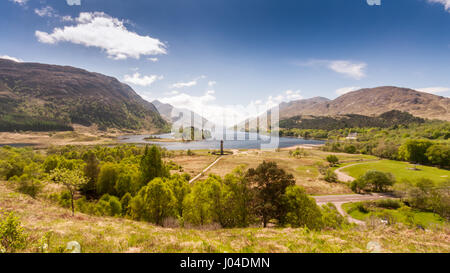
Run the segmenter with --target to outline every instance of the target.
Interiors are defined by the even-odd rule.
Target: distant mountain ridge
[[[351,114],[355,114],[367,116],[377,116],[392,110],[397,110],[409,113],[417,117],[450,121],[450,98],[447,98],[406,88],[402,88],[390,86],[373,88],[367,88],[347,93],[333,100],[319,97],[310,99],[294,101],[280,104],[280,119],[284,119],[302,115],[323,116],[331,116]]]
[[[200,129],[204,128],[207,129],[211,129],[214,125],[209,121],[205,118],[194,112],[188,109],[184,108],[177,108],[172,105],[167,103],[163,103],[158,100],[155,100],[151,102],[156,108],[160,114],[164,119],[170,123],[183,123],[184,127],[188,127],[194,125],[193,127]],[[192,125],[192,117],[194,122]]]
[[[73,67],[33,63],[20,63],[0,58],[0,130],[6,131],[11,130],[58,130],[58,126],[67,128],[74,124],[89,126],[95,124],[102,128],[111,128],[141,130],[160,130],[167,126],[167,122],[161,117],[153,104],[144,100],[129,86],[120,82],[115,78]]]

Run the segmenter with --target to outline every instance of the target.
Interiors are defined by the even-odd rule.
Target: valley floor
[[[381,245],[382,252],[450,252],[450,228],[445,225],[424,230],[408,228],[402,225],[390,226],[354,226],[339,230],[310,231],[300,228],[282,228],[202,229],[163,228],[147,223],[134,221],[121,218],[99,217],[78,213],[72,218],[70,210],[62,208],[45,200],[32,198],[14,191],[4,182],[0,182],[0,208],[6,211],[14,211],[19,218],[28,236],[28,245],[24,252],[38,252],[44,234],[49,234],[48,246],[48,252],[56,252],[63,251],[69,241],[76,241],[80,243],[83,252],[247,252],[370,252],[368,242],[376,242]]]

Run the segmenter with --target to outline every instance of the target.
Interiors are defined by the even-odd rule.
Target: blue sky
[[[392,85],[418,89],[444,96],[450,97],[450,0],[381,0],[381,5],[369,5],[366,0],[185,0],[136,0],[130,1],[104,0],[0,0],[0,55],[15,58],[21,61],[70,65],[113,76],[129,84],[146,99],[151,100],[156,98],[174,105],[188,107],[212,119],[219,118],[223,111],[232,112],[241,119],[243,110],[255,107],[267,107],[282,101],[319,96],[332,98],[356,88]]]

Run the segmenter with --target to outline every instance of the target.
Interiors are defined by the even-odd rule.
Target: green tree
[[[74,195],[81,187],[87,183],[87,179],[84,176],[82,171],[78,170],[58,169],[53,169],[50,174],[50,179],[56,183],[64,185],[70,194],[71,200],[72,213],[74,216]]]
[[[131,214],[134,219],[149,221],[158,225],[162,225],[164,219],[175,214],[174,212],[176,200],[168,184],[160,178],[155,178],[140,190],[136,196],[131,200],[130,204]]]
[[[192,224],[201,226],[212,222],[212,203],[210,193],[211,192],[210,185],[211,180],[206,180],[202,181],[197,181],[192,188],[191,192],[186,196],[183,205],[183,218],[188,222]]]
[[[253,221],[251,213],[252,213],[251,209],[253,205],[254,195],[254,191],[251,189],[249,180],[247,179],[245,171],[243,166],[238,166],[231,174],[227,174],[224,179],[224,183],[228,188],[226,199],[226,210],[231,214],[230,221],[233,221],[232,226],[246,227]]]
[[[108,163],[110,162],[106,163],[105,163],[101,166],[100,171],[98,177],[96,188],[97,192],[99,195],[108,194],[115,195],[116,191],[115,186],[121,172],[121,169],[119,164],[113,163]]]
[[[178,175],[173,175],[168,181],[168,182],[176,200],[176,204],[175,205],[178,216],[183,217],[183,203],[186,196],[190,191],[189,183],[185,177]]]
[[[275,162],[268,162],[264,161],[255,169],[252,168],[247,171],[247,178],[256,192],[255,195],[255,202],[254,204],[256,213],[261,217],[264,227],[266,227],[269,220],[273,219],[282,220],[286,213],[286,209],[282,200],[282,196],[283,196],[287,187],[295,184],[295,180],[292,174],[287,174],[283,169],[279,168]]]
[[[426,154],[428,148],[433,144],[431,141],[427,140],[422,140],[410,139],[400,146],[399,151],[399,157],[404,160],[414,163],[416,163],[425,164],[429,162],[427,157]]]
[[[440,166],[441,167],[450,167],[450,145],[446,144],[434,144],[427,149],[426,154],[425,154],[431,164]]]
[[[139,172],[136,166],[137,165],[127,164],[126,165],[122,165],[120,173],[119,173],[116,181],[114,186],[115,192],[119,198],[120,197],[121,197],[128,193],[132,194],[132,195],[136,194],[139,189],[140,189],[139,178]]]
[[[335,155],[328,155],[326,158],[326,159],[332,167],[337,165],[339,161],[338,157]]]
[[[296,186],[288,186],[282,200],[286,203],[287,212],[283,223],[291,225],[293,227],[307,227],[310,229],[320,229],[322,225],[322,215],[320,209],[317,205],[314,199],[308,197],[303,188]]]
[[[120,201],[122,209],[122,215],[124,215],[125,216],[130,214],[130,203],[132,199],[132,197],[130,193],[126,193],[121,199]]]
[[[90,196],[94,195],[96,190],[96,184],[100,170],[99,163],[100,163],[95,154],[93,151],[89,151],[86,155],[86,160],[85,158],[86,165],[84,169],[84,173],[88,180],[88,181],[83,189],[84,194]]]
[[[160,152],[157,146],[153,145],[150,149],[146,145],[143,155],[141,159],[140,165],[141,181],[142,185],[145,185],[152,180],[157,177],[168,177],[169,173],[165,166],[163,161],[162,161]]]
[[[393,186],[395,182],[395,179],[391,173],[385,173],[375,170],[369,170],[363,175],[351,183],[351,187],[354,192],[369,191],[382,192],[386,191],[389,186]]]

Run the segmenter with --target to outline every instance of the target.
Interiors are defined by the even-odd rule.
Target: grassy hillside
[[[201,230],[193,229],[163,228],[147,223],[109,217],[98,217],[77,213],[73,218],[69,210],[54,205],[48,201],[33,198],[15,192],[7,186],[7,182],[0,182],[0,207],[7,211],[14,211],[19,218],[28,236],[28,243],[25,252],[37,252],[43,241],[49,243],[48,251],[53,252],[64,251],[67,242],[75,240],[81,244],[83,252],[298,252],[368,252],[367,245],[371,240],[380,243],[384,252],[450,252],[450,229],[444,226],[424,231],[419,229],[410,229],[403,226],[351,227],[341,230],[309,231],[301,228],[265,229],[257,228]],[[48,239],[41,240],[46,234]]]
[[[72,67],[30,63],[21,63],[0,59],[0,131],[30,130],[35,131],[53,131],[70,130],[72,124],[79,124],[85,126],[97,125],[101,129],[107,128],[160,130],[166,127],[167,123],[163,120],[156,109],[151,103],[144,100],[127,85],[120,82],[114,78]]]

